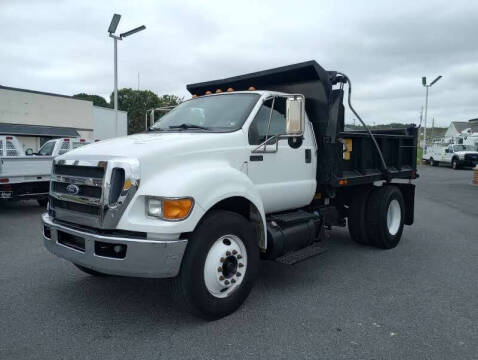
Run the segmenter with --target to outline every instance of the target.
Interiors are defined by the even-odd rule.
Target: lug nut
[[[233,255],[236,255],[237,253],[236,249],[235,251],[234,249],[232,252]]]
[[[244,264],[240,263],[237,265],[241,268],[244,267]]]
[[[231,279],[231,283],[234,283],[232,284],[236,283],[236,280],[235,279]]]
[[[222,267],[218,267],[218,272],[222,272]]]
[[[240,255],[237,255],[237,259],[242,259],[242,255],[238,254]]]
[[[231,254],[230,250],[229,252],[228,250],[226,253],[226,256],[230,256]]]
[[[229,281],[227,279],[225,282],[225,285],[229,285]]]
[[[225,261],[226,260],[222,257],[221,256],[220,261],[221,263]]]
[[[238,272],[237,271],[236,276],[240,277],[242,275],[240,274],[242,273]]]
[[[221,281],[225,279],[224,276],[220,276],[219,278]]]

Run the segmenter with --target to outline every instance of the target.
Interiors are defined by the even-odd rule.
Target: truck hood
[[[139,159],[153,155],[163,155],[185,153],[199,151],[207,149],[215,149],[223,147],[229,147],[240,144],[239,139],[243,138],[242,129],[232,133],[178,132],[154,132],[134,135],[106,140],[81,147],[56,158],[58,160],[106,159],[116,157],[130,157]]]
[[[456,151],[458,152],[454,152],[454,154],[463,156],[467,154],[474,154],[478,155],[478,152],[476,151]]]

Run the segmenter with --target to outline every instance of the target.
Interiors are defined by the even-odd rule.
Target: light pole
[[[117,14],[114,14],[108,29],[109,36],[114,39],[114,99],[115,121],[115,135],[118,136],[118,82],[117,59],[117,41],[122,39],[135,33],[147,28],[143,25],[128,31],[120,34],[119,36],[114,34],[121,18],[121,15]]]
[[[425,151],[426,147],[426,139],[427,119],[428,100],[428,96],[429,88],[442,78],[441,74],[440,76],[436,77],[430,84],[427,84],[426,79],[426,77],[422,77],[422,84],[426,89],[426,94],[425,111],[424,130],[424,143],[423,148]]]

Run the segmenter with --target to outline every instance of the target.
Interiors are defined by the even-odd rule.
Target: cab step
[[[275,259],[275,261],[286,265],[294,265],[298,263],[306,260],[310,258],[321,254],[327,251],[317,243],[313,243],[312,245],[306,247],[286,254]]]

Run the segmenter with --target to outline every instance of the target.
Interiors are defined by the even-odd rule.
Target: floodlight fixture
[[[430,85],[431,86],[441,79],[443,77],[441,75],[439,76],[432,81]]]
[[[135,33],[146,29],[147,28],[143,25],[128,31],[124,33],[121,33],[120,36],[122,38],[129,36]]]
[[[109,33],[112,34],[116,31],[118,25],[121,18],[121,15],[117,14],[114,14],[113,16],[109,27],[108,30]]]

